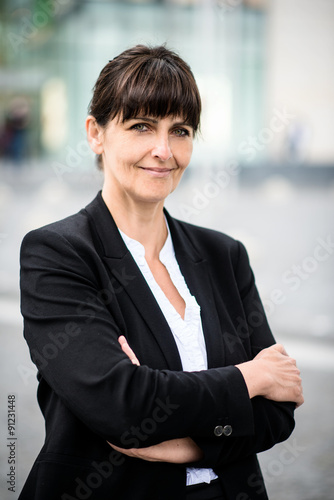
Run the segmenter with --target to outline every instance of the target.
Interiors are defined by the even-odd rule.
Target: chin
[[[137,201],[141,202],[154,203],[159,203],[164,202],[164,201],[172,191],[170,190],[165,190],[162,192],[163,191],[155,192],[149,191],[146,193],[141,192],[140,195],[138,192],[136,197]]]
[[[146,201],[150,203],[158,203],[163,201],[172,193],[176,186],[170,185],[160,185],[160,186],[155,183],[148,183],[135,193],[136,198],[141,201]]]

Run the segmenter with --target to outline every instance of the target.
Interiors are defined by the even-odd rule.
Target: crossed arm
[[[296,365],[296,361],[288,355],[283,346],[279,344],[261,350],[254,359],[236,366],[241,372],[244,378],[250,398],[260,396],[278,402],[290,401],[295,403],[297,408],[304,403],[300,373]],[[203,458],[203,452],[191,438],[187,437],[165,441],[156,445],[144,448],[124,449],[109,443],[114,449],[131,457],[139,458],[148,461],[155,461],[175,463],[189,463],[198,461]],[[133,364],[140,365],[139,361],[123,336],[118,339],[123,351],[129,358]]]

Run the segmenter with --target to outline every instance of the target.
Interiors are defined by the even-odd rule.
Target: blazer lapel
[[[182,370],[182,365],[175,341],[168,324],[160,308],[145,279],[140,271],[131,254],[127,251],[123,258],[119,259],[108,257],[104,257],[104,261],[115,278],[120,282],[123,287],[123,291],[128,294],[136,308],[138,313],[144,320],[156,339],[159,346],[164,356],[169,369],[174,370]]]
[[[221,327],[214,298],[213,287],[207,263],[199,254],[182,228],[179,222],[172,218],[165,209],[165,214],[167,218],[170,229],[175,251],[176,258],[191,294],[195,296],[197,301],[201,308],[201,313],[204,335],[206,344],[208,363],[208,368],[224,366],[225,362],[225,351]]]
[[[113,277],[117,282],[117,289],[128,294],[136,308],[139,315],[141,315],[154,336],[165,358],[168,368],[172,370],[182,370],[182,365],[175,341],[168,324],[147,283],[127,248],[121,236],[109,210],[105,204],[100,192],[90,205],[85,209],[90,218],[92,227],[96,234],[100,248],[99,250],[106,265]],[[124,323],[123,316],[121,321]]]

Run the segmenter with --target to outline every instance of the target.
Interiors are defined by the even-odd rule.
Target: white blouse
[[[174,285],[185,302],[185,312],[184,321],[175,309],[157,283],[145,259],[145,248],[141,243],[131,238],[119,230],[120,234],[138,266],[150,288],[156,300],[162,311],[174,337],[181,358],[182,366],[184,371],[197,371],[207,369],[207,355],[203,332],[200,312],[200,308],[194,296],[191,295],[180,269],[176,259],[173,244],[168,225],[166,220],[168,235],[165,243],[159,254],[159,259],[166,268]],[[187,469],[187,485],[197,484],[203,482],[210,483],[210,481],[218,477],[211,468],[198,468],[192,467]]]

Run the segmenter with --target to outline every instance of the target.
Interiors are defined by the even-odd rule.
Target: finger
[[[135,456],[135,450],[133,449],[124,449],[113,444],[107,441],[108,444],[115,450],[120,453],[127,455],[131,457]]]
[[[124,336],[120,336],[118,339],[118,343],[119,342],[121,346],[125,343],[127,343],[126,338]]]
[[[271,347],[275,348],[278,351],[284,355],[288,356],[288,354],[283,345],[281,344],[275,344]]]
[[[124,451],[124,449],[117,446],[112,443],[111,444],[108,440],[107,442],[108,444],[117,451],[122,452]]]
[[[132,363],[138,366],[140,366],[139,360],[137,358],[135,354],[128,344],[127,341],[124,336],[120,336],[118,339],[119,342],[124,353],[128,356]]]
[[[128,356],[132,363],[139,366],[140,365],[139,361],[134,353],[127,343],[125,343],[122,345],[122,349],[124,353]]]
[[[300,407],[304,402],[304,398],[303,395],[301,395],[296,403],[296,409]]]

